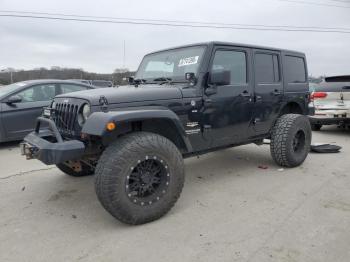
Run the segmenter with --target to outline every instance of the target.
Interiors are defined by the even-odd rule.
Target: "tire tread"
[[[295,125],[298,118],[305,118],[304,121],[305,125],[307,125],[307,129],[311,129],[310,125],[308,121],[305,116],[297,114],[287,114],[281,116],[276,122],[273,128],[272,127],[271,137],[270,150],[273,160],[278,164],[285,167],[293,167],[298,165],[301,163],[296,163],[292,161],[291,162],[288,145],[287,141],[290,135],[290,129]],[[311,138],[306,140],[308,144]],[[309,143],[306,148],[310,147]]]
[[[175,204],[181,193],[184,183],[184,168],[182,156],[176,146],[169,140],[159,135],[145,132],[135,132],[122,137],[117,140],[107,147],[100,159],[96,168],[95,177],[95,189],[99,200],[104,208],[115,217],[122,222],[129,224],[143,224],[158,219],[170,210]],[[123,210],[120,195],[115,193],[115,188],[118,188],[118,179],[115,179],[115,175],[123,172],[123,166],[130,166],[132,160],[132,156],[137,154],[144,148],[155,150],[160,150],[168,156],[171,156],[175,163],[180,175],[175,176],[176,181],[174,181],[176,187],[170,201],[156,209],[154,211],[151,215],[146,216],[140,212],[134,215],[129,214]]]

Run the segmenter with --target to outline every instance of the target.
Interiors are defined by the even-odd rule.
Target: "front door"
[[[252,128],[251,132],[252,136],[265,134],[269,132],[274,121],[278,116],[282,101],[283,93],[283,87],[280,70],[281,61],[279,52],[255,50],[254,53],[254,67],[255,77],[254,98],[255,104]]]
[[[205,96],[204,101],[203,119],[202,124],[204,127],[204,132],[207,132],[211,140],[210,147],[214,147],[238,143],[247,138],[247,130],[252,117],[253,103],[253,88],[247,72],[250,67],[250,56],[249,49],[224,47],[216,47],[213,52],[212,59],[209,70],[209,76],[219,72],[224,72],[229,78],[227,84],[217,84],[215,87],[215,93]],[[210,86],[210,76],[208,81]]]
[[[29,87],[14,95],[18,95],[22,100],[21,102],[12,104],[8,104],[4,102],[1,104],[2,114],[2,121],[6,133],[6,137],[10,139],[22,139],[25,135],[34,130],[35,126],[36,118],[40,116],[44,107],[48,106],[56,94],[57,88],[55,84],[43,84]]]

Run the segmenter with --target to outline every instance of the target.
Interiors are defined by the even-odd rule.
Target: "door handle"
[[[246,90],[244,91],[240,94],[240,96],[245,97],[250,97],[251,96],[250,93]]]
[[[283,94],[282,93],[280,90],[276,89],[271,93],[276,96]]]

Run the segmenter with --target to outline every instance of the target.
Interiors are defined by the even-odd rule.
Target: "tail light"
[[[315,99],[319,99],[326,98],[327,97],[327,93],[325,92],[312,92],[310,98],[311,101],[314,101]]]

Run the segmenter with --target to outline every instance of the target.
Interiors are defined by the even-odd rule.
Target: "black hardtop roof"
[[[165,51],[181,48],[197,46],[203,45],[208,46],[221,45],[226,46],[230,46],[248,48],[261,49],[266,50],[277,51],[281,51],[291,53],[293,53],[297,55],[305,56],[305,54],[301,52],[297,51],[290,50],[271,47],[262,46],[245,44],[241,43],[226,42],[216,41],[212,41],[208,42],[204,42],[191,44],[174,47],[169,48],[156,51],[150,53],[147,55]]]

